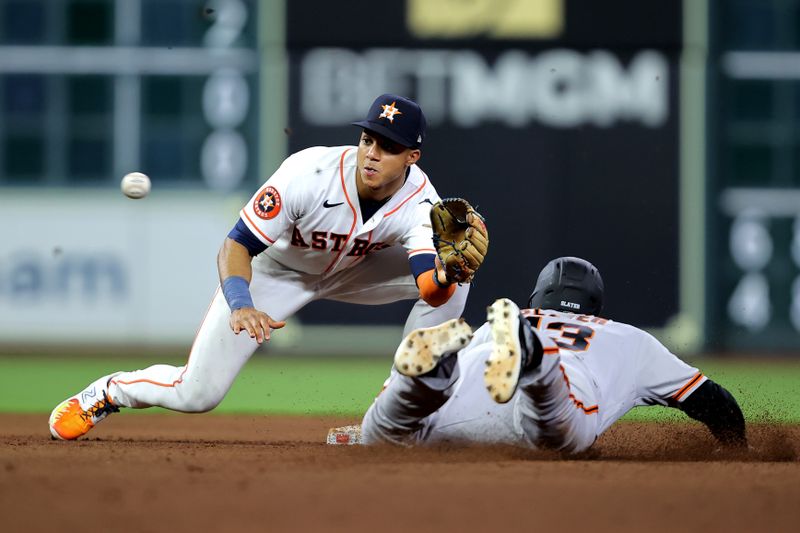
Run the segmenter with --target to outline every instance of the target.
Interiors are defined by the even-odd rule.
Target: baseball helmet
[[[539,308],[593,315],[598,315],[602,310],[604,290],[604,284],[598,269],[588,261],[575,257],[559,257],[549,262],[540,273],[528,303],[528,308]]]

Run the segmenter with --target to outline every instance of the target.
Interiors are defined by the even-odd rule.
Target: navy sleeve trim
[[[409,258],[409,262],[412,275],[415,279],[421,274],[427,271],[435,268],[435,254],[431,253],[426,253],[424,254],[418,254]]]
[[[267,249],[267,245],[260,241],[248,228],[241,218],[240,218],[228,235],[228,237],[244,246],[248,251],[251,257],[255,256]]]

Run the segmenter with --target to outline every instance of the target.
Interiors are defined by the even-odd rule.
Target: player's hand
[[[446,271],[439,258],[437,254],[434,259],[435,263],[435,267],[436,275],[438,282],[443,286],[447,286],[451,284],[448,280]]]
[[[271,329],[279,329],[285,326],[285,321],[276,321],[266,314],[251,307],[244,307],[231,312],[230,325],[234,333],[238,335],[241,331],[245,331],[260,344],[265,341],[270,339],[270,333]]]

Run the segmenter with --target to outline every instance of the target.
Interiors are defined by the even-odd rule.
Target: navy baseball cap
[[[384,94],[375,99],[370,107],[366,119],[352,124],[375,132],[409,148],[419,148],[424,140],[427,123],[424,113],[417,103],[405,97],[393,94]]]

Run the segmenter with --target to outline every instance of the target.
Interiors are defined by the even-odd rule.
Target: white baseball
[[[133,172],[127,174],[122,178],[120,187],[123,193],[128,197],[132,199],[138,199],[143,198],[149,194],[151,187],[151,182],[148,176],[139,172]]]

